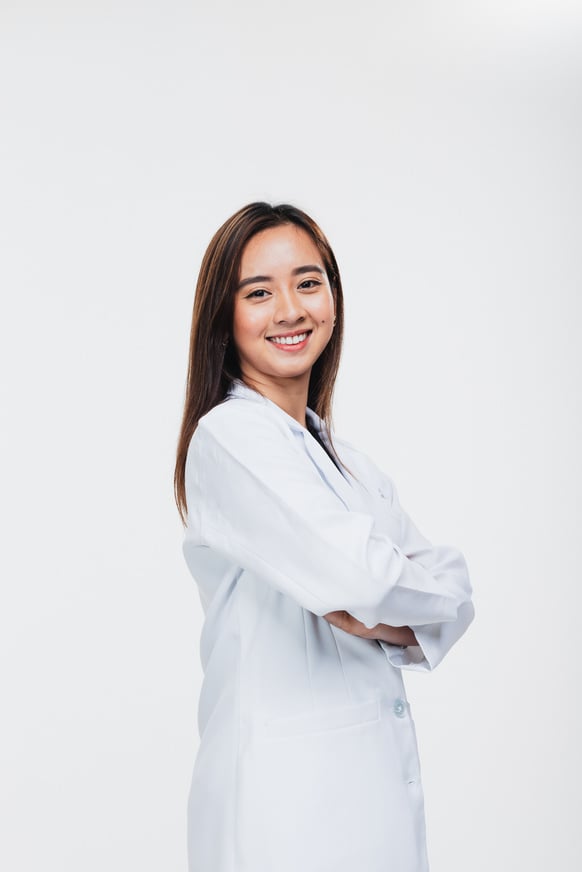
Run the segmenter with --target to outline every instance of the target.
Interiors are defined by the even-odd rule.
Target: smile
[[[294,346],[299,345],[305,342],[312,331],[305,331],[307,332],[300,333],[290,336],[275,336],[267,337],[269,341],[282,346]]]

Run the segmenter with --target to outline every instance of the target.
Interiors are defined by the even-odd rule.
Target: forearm
[[[378,624],[371,631],[371,638],[375,638],[391,644],[403,646],[417,645],[418,643],[415,635],[411,628],[406,626],[398,627],[393,627],[386,624]]]
[[[414,632],[407,626],[396,627],[381,623],[369,628],[344,610],[333,611],[323,616],[330,623],[348,633],[370,639],[377,639],[392,644],[401,646],[418,645]]]

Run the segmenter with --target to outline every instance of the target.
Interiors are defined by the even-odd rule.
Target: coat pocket
[[[378,720],[381,716],[379,698],[375,698],[361,702],[310,710],[290,716],[268,717],[261,720],[258,729],[263,738],[269,739],[285,738],[315,733],[339,730]]]
[[[258,719],[262,730],[246,737],[238,763],[238,781],[236,813],[238,855],[236,868],[242,872],[333,872],[364,869],[376,872],[388,868],[404,872],[427,872],[423,857],[423,820],[420,788],[416,784],[411,788],[403,773],[403,748],[399,738],[405,720],[395,716],[387,701],[379,698],[283,718]]]

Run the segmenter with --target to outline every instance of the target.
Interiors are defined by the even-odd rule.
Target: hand
[[[370,629],[344,610],[336,610],[323,615],[328,622],[350,634],[370,639],[378,639],[392,644],[405,646],[418,644],[416,638],[410,627],[395,627],[380,623]]]

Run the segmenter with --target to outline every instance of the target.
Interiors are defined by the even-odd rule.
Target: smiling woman
[[[294,206],[253,203],[233,215],[215,234],[203,259],[195,296],[186,397],[175,471],[176,500],[185,526],[184,555],[199,590],[205,618],[200,648],[204,677],[198,711],[199,741],[188,804],[189,872],[354,872],[427,872],[423,796],[414,725],[402,677],[403,669],[433,670],[474,618],[469,577],[463,554],[451,546],[431,545],[401,506],[393,480],[353,446],[331,435],[331,399],[340,358],[343,324],[343,290],[335,257],[324,235],[312,219]]]
[[[331,338],[335,319],[333,292],[317,247],[306,231],[291,223],[261,231],[250,240],[243,251],[240,270],[242,277],[235,298],[232,335],[238,354],[241,373],[246,384],[267,395],[305,426],[305,399],[307,395],[311,370]]]

